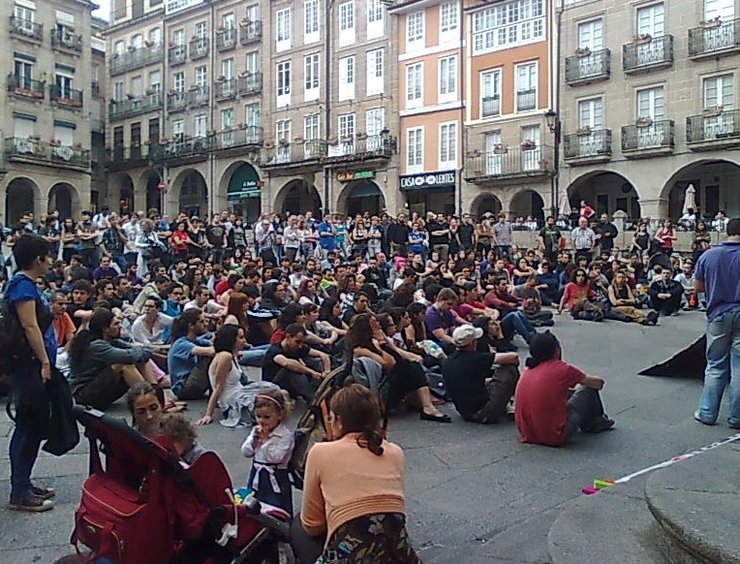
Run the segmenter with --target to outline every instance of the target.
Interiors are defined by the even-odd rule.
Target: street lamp
[[[557,220],[558,215],[559,177],[560,161],[559,163],[560,153],[561,122],[557,113],[553,109],[549,109],[545,114],[546,123],[549,130],[553,134],[554,140],[554,165],[553,174],[551,178],[551,215]]]

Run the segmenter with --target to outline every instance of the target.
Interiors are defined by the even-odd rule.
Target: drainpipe
[[[325,114],[324,133],[325,150],[328,150],[328,141],[331,137],[331,59],[332,32],[331,23],[334,0],[328,0],[325,21],[325,46],[324,77],[325,90],[324,97]],[[331,172],[330,167],[325,165],[324,170],[324,194],[322,210],[322,220],[330,210],[330,194]]]
[[[459,24],[459,38],[460,46],[458,50],[459,54],[460,80],[460,133],[459,137],[460,141],[460,166],[457,172],[457,185],[458,201],[457,209],[458,215],[462,218],[463,212],[463,172],[465,164],[465,158],[467,147],[467,129],[465,128],[466,90],[466,67],[468,63],[468,58],[465,51],[467,46],[463,48],[465,36],[464,29],[466,21],[463,16],[463,7],[461,1],[459,7],[461,13],[458,19]]]
[[[555,87],[554,91],[555,105],[555,124],[554,139],[555,143],[554,152],[554,175],[551,184],[551,215],[557,220],[559,210],[560,162],[560,146],[562,135],[561,107],[560,102],[561,70],[560,58],[561,54],[561,43],[562,21],[564,10],[564,0],[560,0],[560,4],[557,15],[555,61]]]

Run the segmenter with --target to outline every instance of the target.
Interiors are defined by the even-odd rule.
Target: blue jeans
[[[31,407],[43,402],[45,398],[45,388],[40,375],[40,365],[37,360],[32,360],[9,375],[13,392],[13,400],[15,411],[15,426],[9,446],[9,453],[11,465],[11,498],[15,499],[29,493],[32,487],[31,478],[32,469],[35,464],[44,432],[42,422],[37,420],[38,410],[34,411]]]
[[[513,311],[508,313],[501,319],[500,323],[503,334],[507,340],[511,340],[516,332],[520,334],[528,344],[536,332],[535,328],[522,312],[518,311]]]
[[[726,312],[722,316],[708,324],[706,330],[707,345],[706,349],[707,365],[705,373],[704,387],[699,402],[698,418],[706,424],[714,424],[718,417],[721,401],[725,387],[729,384],[729,404],[728,425],[734,428],[740,428],[740,306]]]
[[[243,351],[238,364],[250,366],[262,366],[262,361],[267,351],[271,346],[269,343],[264,345],[254,346]]]

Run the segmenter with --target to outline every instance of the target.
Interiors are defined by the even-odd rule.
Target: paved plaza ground
[[[404,447],[407,458],[407,509],[411,537],[425,563],[547,563],[547,532],[564,504],[580,495],[580,489],[597,478],[616,478],[735,433],[725,425],[726,405],[717,427],[705,427],[691,420],[701,388],[701,380],[637,377],[637,371],[693,341],[704,329],[704,314],[693,312],[661,320],[656,328],[612,322],[597,323],[575,322],[568,316],[556,316],[555,331],[563,345],[565,359],[592,374],[605,377],[607,383],[603,393],[606,410],[616,421],[616,430],[600,435],[583,435],[567,448],[556,449],[522,444],[512,421],[487,427],[463,422],[449,404],[441,408],[455,417],[451,426],[423,421],[413,414],[399,413],[390,418],[390,438]],[[45,514],[31,515],[0,510],[0,561],[20,564],[51,562],[70,551],[69,537],[87,466],[87,445],[84,441],[70,454],[58,459],[42,453],[34,474],[39,483],[57,488],[57,508]],[[244,429],[233,431],[214,424],[200,429],[201,443],[223,456],[237,485],[245,483],[250,463],[240,457],[239,446],[248,432]],[[0,424],[0,496],[7,500],[9,489],[9,461],[6,453],[12,425],[3,418]],[[190,402],[189,418],[200,418],[205,407],[205,402]],[[112,412],[123,417],[125,408],[119,401]],[[528,349],[520,342],[520,355],[525,356]]]

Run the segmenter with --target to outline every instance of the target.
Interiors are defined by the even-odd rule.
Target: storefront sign
[[[366,170],[368,171],[345,172],[341,172],[337,174],[337,180],[341,182],[348,182],[353,180],[364,179],[371,179],[375,178],[375,170]]]
[[[456,182],[456,171],[444,171],[440,172],[428,173],[400,176],[400,186],[401,190],[414,190],[434,188],[435,189],[454,189]]]
[[[259,198],[261,194],[260,188],[263,184],[254,168],[248,164],[244,164],[235,171],[230,180],[227,190],[227,196],[228,200],[233,201],[248,198]]]

